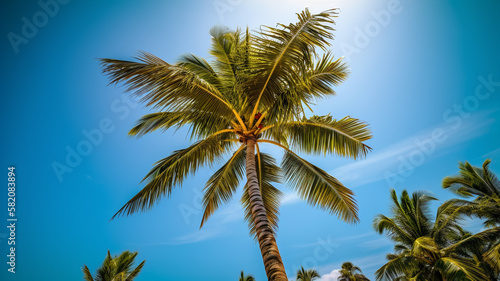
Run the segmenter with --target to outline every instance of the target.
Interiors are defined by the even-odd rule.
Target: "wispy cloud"
[[[281,206],[293,204],[301,201],[300,200],[300,199],[296,193],[285,193],[282,199],[281,200]]]
[[[208,230],[201,229],[203,230],[196,231],[192,233],[177,237],[170,242],[164,243],[166,244],[175,245],[190,244],[199,242],[211,239],[223,233],[220,229],[206,229]]]
[[[388,238],[384,237],[380,237],[382,238],[379,238],[363,242],[359,244],[359,247],[370,249],[372,250],[387,247],[385,246],[393,245],[393,241],[392,243]]]
[[[428,129],[403,140],[388,146],[377,152],[368,155],[366,159],[338,168],[329,172],[334,176],[347,185],[355,187],[384,179],[387,172],[393,171],[397,172],[398,164],[413,153],[420,151],[424,158],[424,163],[434,158],[448,153],[452,151],[452,147],[484,134],[488,131],[488,127],[495,121],[487,118],[488,113],[479,113],[474,116],[467,119],[458,127],[453,124],[443,123]],[[433,134],[438,131],[441,132],[443,142],[437,142],[433,139]]]
[[[483,158],[487,158],[500,155],[500,148],[497,149],[489,152],[484,155],[483,154]]]

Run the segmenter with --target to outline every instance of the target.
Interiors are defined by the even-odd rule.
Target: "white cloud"
[[[341,275],[339,271],[341,270],[339,269],[335,269],[330,272],[330,273],[322,275],[319,281],[337,281],[339,276]]]
[[[282,206],[296,203],[300,201],[300,199],[296,193],[285,193],[282,199],[281,200],[281,204]]]
[[[217,229],[210,229],[206,230],[202,229],[203,230],[196,231],[192,233],[177,237],[171,242],[163,243],[165,244],[169,244],[178,245],[195,243],[213,238],[221,234],[221,231]]]

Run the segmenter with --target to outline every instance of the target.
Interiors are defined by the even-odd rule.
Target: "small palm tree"
[[[239,281],[255,281],[254,277],[250,275],[246,275],[246,277],[243,271],[241,271]]]
[[[484,245],[497,240],[500,234],[500,227],[494,228],[472,235],[464,231],[459,224],[460,213],[453,202],[446,202],[438,208],[437,215],[433,222],[430,216],[429,202],[436,199],[421,192],[414,192],[411,197],[405,189],[399,198],[394,190],[391,190],[392,210],[393,217],[389,217],[379,214],[374,221],[374,228],[381,234],[386,232],[389,238],[396,243],[395,248],[395,253],[387,255],[388,262],[376,271],[376,280],[395,280],[393,279],[422,281],[465,280],[489,280],[488,275],[483,268],[477,266],[473,252]]]
[[[107,255],[103,263],[100,268],[96,270],[95,278],[93,278],[88,267],[85,264],[83,269],[84,277],[85,281],[133,281],[137,277],[145,263],[145,260],[140,263],[137,267],[133,268],[133,264],[136,257],[138,253],[134,252],[125,251],[118,256],[112,257],[108,249]]]
[[[320,276],[316,270],[313,269],[305,270],[302,266],[301,269],[297,271],[297,274],[296,281],[311,281],[317,278],[320,278]]]
[[[362,274],[362,270],[361,269],[350,262],[344,262],[341,267],[340,274],[341,274],[338,278],[339,281],[369,281],[369,280],[366,276]]]
[[[337,120],[328,115],[306,117],[305,112],[313,102],[334,94],[332,87],[340,84],[347,76],[347,66],[339,59],[335,59],[327,49],[337,10],[330,10],[312,15],[307,9],[299,14],[297,23],[263,28],[255,34],[218,27],[211,29],[212,45],[210,53],[215,60],[211,63],[196,55],[185,55],[176,64],[170,64],[155,56],[145,53],[138,58],[139,62],[108,59],[103,59],[104,72],[110,77],[112,83],[124,82],[130,90],[143,97],[143,101],[158,112],[144,116],[130,132],[135,137],[158,130],[187,126],[194,143],[157,162],[155,166],[145,177],[146,186],[122,207],[116,215],[133,213],[150,209],[164,196],[169,196],[175,187],[182,185],[184,179],[204,166],[211,166],[219,160],[229,155],[226,163],[210,177],[204,189],[202,226],[219,207],[230,200],[245,177],[242,202],[250,229],[259,244],[268,280],[287,280],[285,269],[276,243],[275,234],[277,227],[281,191],[274,187],[274,183],[284,181],[307,202],[337,215],[346,222],[358,222],[357,208],[353,192],[328,173],[299,156],[297,152],[321,155],[337,155],[355,158],[363,157],[370,149],[364,142],[372,137],[367,125],[355,118],[347,117]],[[261,151],[261,145],[273,145],[285,151],[281,169],[272,156]]]

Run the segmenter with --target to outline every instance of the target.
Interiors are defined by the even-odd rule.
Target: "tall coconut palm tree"
[[[487,274],[483,268],[478,267],[476,262],[473,258],[473,251],[488,242],[495,241],[500,234],[500,228],[493,228],[471,236],[460,227],[460,213],[455,205],[451,202],[446,202],[438,208],[437,215],[434,221],[431,219],[429,203],[436,199],[421,192],[415,192],[410,196],[407,191],[403,191],[399,200],[395,191],[391,190],[392,207],[391,205],[392,217],[387,217],[380,214],[374,219],[374,228],[381,234],[385,232],[391,240],[395,242],[395,253],[387,256],[388,262],[375,272],[377,280],[427,280],[489,280]]]
[[[250,275],[246,275],[246,277],[243,271],[241,271],[239,281],[255,281],[254,277]]]
[[[140,263],[137,267],[133,268],[134,261],[138,253],[134,252],[124,251],[121,255],[112,257],[108,249],[107,255],[103,263],[96,273],[95,278],[93,278],[88,267],[85,264],[83,269],[84,277],[85,281],[133,281],[137,277],[145,263],[145,260]]]
[[[369,281],[369,280],[366,276],[362,274],[362,270],[361,269],[350,262],[344,262],[341,267],[340,274],[342,274],[338,277],[338,281]]]
[[[346,78],[347,68],[341,59],[335,59],[327,49],[337,10],[330,10],[312,15],[307,9],[298,15],[298,23],[262,28],[256,32],[231,31],[221,27],[212,28],[211,62],[194,55],[184,55],[176,64],[171,64],[145,52],[134,61],[103,59],[104,73],[110,76],[111,83],[123,82],[149,107],[159,111],[144,116],[130,132],[134,137],[155,131],[188,126],[188,132],[194,143],[157,162],[152,170],[146,175],[144,188],[121,208],[116,215],[134,213],[152,208],[161,197],[170,195],[174,187],[182,185],[184,179],[205,165],[210,167],[220,159],[229,154],[227,162],[209,178],[204,190],[202,226],[219,207],[231,199],[242,179],[246,177],[242,201],[251,231],[259,244],[268,280],[288,280],[275,239],[281,191],[272,185],[283,180],[307,202],[337,215],[346,222],[358,222],[357,208],[352,192],[331,175],[299,156],[297,152],[321,155],[337,155],[355,158],[364,157],[370,148],[363,142],[371,138],[367,125],[355,118],[347,117],[337,120],[328,115],[306,117],[305,112],[314,102],[334,94],[332,87],[338,85]],[[272,156],[261,151],[265,145],[274,145],[285,151],[280,168]]]
[[[443,179],[443,188],[448,189],[460,196],[466,198],[473,198],[473,200],[455,199],[449,201],[459,207],[459,211],[466,215],[485,219],[484,226],[488,228],[500,226],[500,182],[495,174],[489,170],[489,166],[492,160],[486,159],[481,168],[473,166],[468,161],[459,163],[459,175],[455,176],[450,176]],[[493,275],[498,277],[500,273],[500,236],[494,243],[488,243],[487,246],[481,248],[483,252],[476,252],[476,258],[482,267],[486,267]]]
[[[320,276],[316,270],[313,269],[305,270],[302,266],[301,269],[297,271],[296,281],[311,281],[315,279],[320,278]]]

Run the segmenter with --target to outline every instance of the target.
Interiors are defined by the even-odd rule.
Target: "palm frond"
[[[232,197],[245,173],[245,161],[246,151],[243,146],[240,146],[238,150],[234,153],[227,163],[223,165],[220,169],[211,176],[204,189],[204,194],[202,203],[204,211],[200,227],[201,228],[206,221],[218,208],[221,204],[229,201]]]
[[[87,281],[94,281],[94,280],[89,269],[86,265],[84,265],[83,270],[84,275],[84,279]]]
[[[488,278],[482,271],[481,269],[476,266],[473,262],[462,259],[460,259],[449,257],[443,257],[437,261],[435,266],[435,270],[441,272],[439,273],[447,279],[444,280],[464,280],[465,277],[470,279],[468,280],[487,280]]]
[[[127,86],[127,91],[134,91],[136,95],[143,96],[141,100],[148,106],[165,111],[170,111],[174,112],[183,111],[192,111],[217,112],[217,116],[214,113],[212,121],[217,122],[219,118],[215,118],[222,115],[227,119],[233,119],[235,112],[232,105],[223,97],[216,87],[204,80],[181,64],[177,65],[172,65],[148,53],[143,53],[137,58],[139,62],[108,59],[102,59],[103,72],[109,76],[112,83],[117,83],[124,82]]]
[[[146,134],[159,130],[163,132],[173,127],[176,130],[186,125],[190,125],[191,138],[206,137],[215,133],[218,131],[223,130],[228,128],[230,124],[229,120],[224,120],[221,116],[219,121],[215,123],[209,122],[214,118],[218,118],[214,114],[205,112],[195,111],[185,111],[181,112],[158,112],[145,115],[141,117],[133,128],[129,131],[129,135],[132,136],[140,137]]]
[[[311,14],[307,8],[302,13],[298,14],[298,22],[294,24],[284,25],[279,25],[279,28],[268,27],[264,26],[255,38],[255,52],[254,57],[259,59],[254,62],[255,69],[260,75],[256,76],[250,87],[250,91],[249,98],[254,106],[253,115],[256,113],[261,104],[266,108],[272,104],[276,96],[286,92],[288,85],[294,85],[301,80],[298,70],[301,65],[311,63],[310,59],[316,47],[324,48],[329,45],[327,40],[332,38],[331,31],[334,29],[330,26],[334,24],[333,18],[337,15],[337,10],[330,10],[317,14]]]
[[[323,209],[335,214],[344,221],[352,223],[359,220],[357,213],[358,209],[352,191],[346,187],[335,178],[323,170],[315,166],[288,149],[283,157],[282,168],[286,182],[291,188],[297,192],[299,196],[313,206],[319,206]]]
[[[146,261],[145,260],[141,262],[134,270],[130,272],[125,280],[126,281],[133,281],[139,274],[145,264]]]
[[[288,138],[291,147],[305,153],[322,154],[336,154],[341,156],[355,158],[364,157],[371,148],[363,142],[371,138],[371,133],[366,123],[362,122],[357,119],[348,117],[338,120],[332,118],[330,115],[325,116],[314,116],[310,118],[299,121],[287,123],[275,128],[275,130],[283,131]]]
[[[315,64],[313,68],[306,72],[303,78],[305,79],[304,83],[306,87],[305,91],[310,95],[317,98],[319,97],[336,94],[332,87],[334,86],[338,86],[346,79],[349,72],[346,64],[342,62],[342,58],[336,59],[330,51],[328,51],[322,55]]]
[[[393,280],[403,276],[413,275],[411,273],[418,270],[418,262],[411,257],[405,254],[401,254],[399,255],[388,255],[389,261],[380,268],[375,272],[376,280]]]
[[[232,146],[232,142],[224,141],[232,134],[228,133],[227,133],[212,136],[197,142],[187,148],[175,151],[169,156],[157,162],[152,170],[147,174],[143,180],[148,182],[144,188],[124,205],[112,218],[124,214],[129,215],[138,211],[144,211],[152,208],[159,198],[166,195],[169,196],[174,187],[182,184],[187,175],[194,174],[199,167],[205,165],[210,165],[221,156]]]

